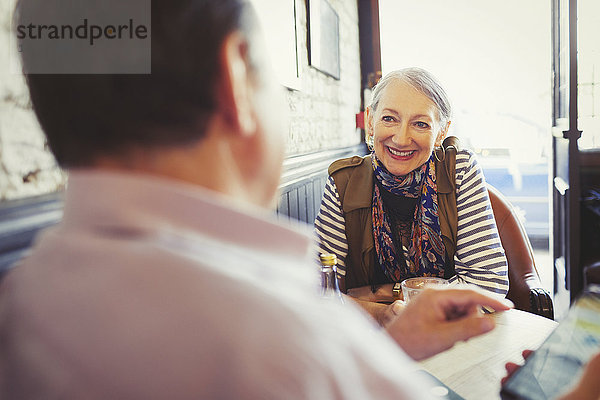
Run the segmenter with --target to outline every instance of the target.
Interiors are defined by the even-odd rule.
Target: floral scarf
[[[384,211],[383,203],[379,189],[379,185],[375,184],[373,192],[372,209],[373,230],[376,253],[380,264],[385,274],[395,282],[414,276],[435,276],[444,277],[444,258],[445,250],[442,238],[439,220],[435,166],[435,161],[433,156],[423,165],[404,176],[396,176],[391,174],[373,153],[371,157],[375,177],[381,186],[391,193],[400,196],[419,198],[412,224],[412,235],[408,251],[408,259],[405,265],[397,259],[396,249],[402,249],[402,243],[394,243],[390,219]]]

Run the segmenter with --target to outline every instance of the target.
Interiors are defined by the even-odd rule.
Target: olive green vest
[[[345,229],[348,245],[348,254],[346,258],[346,265],[345,288],[347,289],[369,285],[376,258],[374,246],[372,218],[373,174],[371,156],[361,157],[355,156],[336,161],[329,166],[328,173],[334,180],[342,206],[342,211],[345,218]],[[456,247],[457,229],[458,222],[456,200],[456,182],[455,173],[456,159],[459,143],[456,137],[451,136],[444,139],[445,158],[442,152],[438,150],[438,158],[443,161],[436,161],[436,179],[438,195],[438,208],[441,232],[446,252],[446,269],[445,274],[447,278],[454,275],[454,255]]]

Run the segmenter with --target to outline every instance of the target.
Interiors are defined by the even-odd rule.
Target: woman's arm
[[[347,239],[345,231],[345,220],[335,183],[331,175],[326,184],[319,212],[314,222],[318,249],[319,253],[331,253],[336,255],[337,261],[338,281],[340,285],[340,289],[345,292],[346,259],[348,252],[348,248]]]
[[[463,150],[457,153],[456,169],[458,222],[455,262],[456,276],[450,280],[466,283],[473,284],[489,291],[505,295],[508,290],[508,274],[507,263],[497,230],[488,194],[484,176],[473,154],[468,151]]]

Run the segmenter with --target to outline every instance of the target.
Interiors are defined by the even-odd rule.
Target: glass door
[[[582,133],[578,130],[577,91],[577,0],[553,0],[552,8],[553,80],[553,136],[552,140],[553,154],[552,168],[553,230],[553,250],[555,281],[555,311],[559,319],[569,306],[573,298],[582,289],[582,275],[580,271],[580,239],[580,225],[579,202],[580,193],[579,176],[579,152],[577,142]]]

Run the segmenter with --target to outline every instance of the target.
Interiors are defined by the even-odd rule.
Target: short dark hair
[[[237,30],[250,34],[256,20],[251,7],[246,0],[151,0],[151,74],[144,75],[106,74],[27,74],[28,62],[27,55],[23,54],[23,68],[26,75],[34,110],[47,137],[49,145],[59,164],[64,167],[89,166],[100,156],[119,157],[134,148],[150,148],[162,146],[182,146],[202,139],[208,120],[216,106],[216,83],[219,77],[219,50],[227,35]],[[36,12],[52,3],[38,0],[20,0],[15,17],[20,21],[19,9],[34,7]]]

